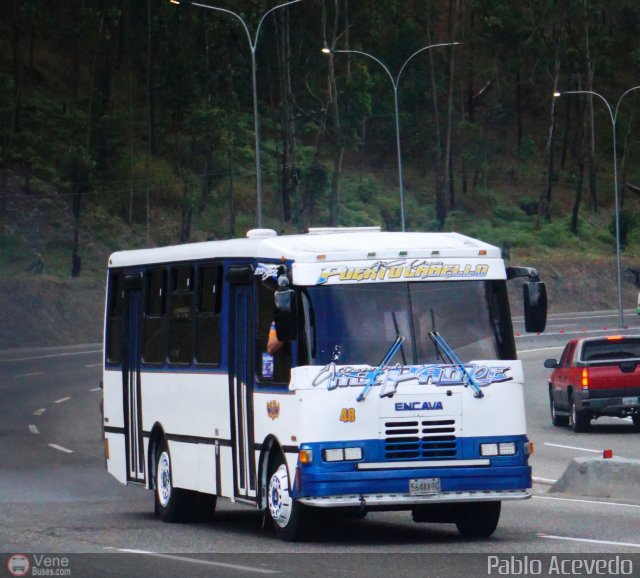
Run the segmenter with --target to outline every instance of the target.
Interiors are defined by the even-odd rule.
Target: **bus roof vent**
[[[277,236],[277,231],[270,229],[253,229],[246,232],[246,237],[250,239],[261,239],[275,237]]]
[[[308,234],[312,235],[315,234],[322,234],[345,233],[379,232],[381,231],[381,226],[370,226],[368,227],[335,227],[313,228],[308,228]]]

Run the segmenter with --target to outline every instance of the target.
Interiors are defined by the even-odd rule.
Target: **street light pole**
[[[325,47],[321,51],[326,54],[339,53],[349,53],[358,54],[370,58],[380,65],[386,73],[392,84],[394,96],[394,106],[396,137],[397,159],[400,199],[401,229],[403,233],[405,229],[404,191],[401,148],[398,98],[398,91],[400,78],[407,64],[418,54],[432,48],[444,46],[450,46],[460,44],[457,42],[452,42],[448,43],[439,43],[423,47],[417,50],[406,59],[395,78],[385,64],[380,60],[374,56],[364,51],[343,49],[337,50]]]
[[[613,147],[614,187],[615,217],[616,247],[617,287],[617,293],[619,320],[619,325],[620,329],[624,329],[624,318],[622,302],[621,252],[620,241],[620,215],[619,192],[618,174],[617,165],[617,141],[616,126],[619,107],[624,97],[629,93],[640,88],[640,84],[627,90],[621,95],[616,104],[615,110],[612,109],[608,101],[600,94],[594,91],[580,90],[572,91],[556,92],[553,96],[557,98],[563,95],[570,94],[587,94],[596,96],[603,101],[609,113],[612,125]]]
[[[271,13],[276,10],[302,1],[303,0],[292,0],[273,7],[265,12],[260,19],[253,38],[245,21],[239,14],[230,10],[205,4],[194,2],[187,2],[191,5],[231,15],[241,23],[244,29],[249,45],[251,53],[252,83],[254,124],[255,146],[256,182],[256,223],[258,228],[262,228],[263,223],[262,216],[262,201],[263,191],[261,171],[260,137],[259,128],[258,102],[257,93],[256,50],[260,31],[265,18]],[[172,3],[179,4],[180,0],[170,0]]]

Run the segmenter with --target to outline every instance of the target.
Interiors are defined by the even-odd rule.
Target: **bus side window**
[[[196,318],[196,328],[195,353],[196,363],[203,364],[218,365],[220,361],[221,338],[220,321],[222,285],[222,275],[223,271],[221,265],[208,265],[200,268],[198,274],[198,294]]]
[[[257,330],[257,346],[256,350],[257,364],[256,371],[259,381],[263,383],[275,383],[281,385],[290,381],[290,372],[292,365],[292,343],[287,341],[273,356],[269,356],[266,349],[269,333],[274,316],[274,288],[269,288],[258,281],[257,288],[258,301]]]
[[[121,363],[122,349],[122,334],[123,290],[123,277],[122,273],[111,273],[109,280],[108,310],[107,317],[107,349],[106,356],[108,363],[117,364]]]
[[[169,298],[169,348],[168,355],[170,363],[183,364],[191,364],[193,356],[193,310],[194,280],[193,267],[179,267],[172,270],[171,275],[171,292]]]
[[[166,307],[165,305],[167,273],[166,269],[150,269],[146,275],[146,286],[143,331],[143,362],[148,363],[163,363],[165,359],[164,323]]]

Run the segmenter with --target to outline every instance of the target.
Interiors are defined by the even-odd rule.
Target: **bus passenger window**
[[[270,331],[272,326],[274,313],[274,296],[275,288],[270,288],[259,282],[257,292],[258,296],[257,335],[257,372],[258,380],[264,384],[275,383],[281,385],[290,381],[290,373],[292,365],[292,342],[287,342],[272,354],[267,352],[267,345]]]
[[[165,269],[150,269],[146,275],[146,286],[143,328],[143,362],[148,363],[163,363],[165,359],[164,320],[166,311],[165,304],[167,273]]]
[[[192,267],[175,268],[171,273],[172,279],[171,286],[172,290],[169,300],[169,348],[168,355],[170,363],[183,364],[191,364],[193,355],[193,291],[194,285],[193,280],[194,276]]]
[[[109,289],[107,323],[107,350],[106,355],[108,363],[118,364],[121,362],[122,350],[122,334],[123,290],[123,275],[120,273],[115,273],[110,275],[109,284]]]
[[[220,348],[221,344],[220,327],[221,298],[222,286],[222,267],[218,265],[201,267],[198,276],[198,296],[196,318],[196,326],[195,353],[196,363],[217,365],[220,361]]]

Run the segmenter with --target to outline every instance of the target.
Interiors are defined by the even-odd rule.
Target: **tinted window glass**
[[[112,273],[109,278],[109,287],[107,313],[107,334],[106,353],[108,362],[118,364],[121,362],[122,348],[122,332],[123,288],[123,275],[120,273]]]
[[[169,300],[169,344],[168,357],[170,362],[180,364],[191,364],[193,355],[193,268],[189,267],[175,268],[171,273],[172,282],[171,284],[172,290]]]
[[[257,375],[262,384],[271,383],[283,384],[289,382],[292,363],[292,344],[287,342],[282,345],[274,354],[267,353],[267,344],[274,316],[274,287],[269,287],[262,283],[258,283],[257,288],[258,301],[257,330],[257,345],[256,349],[257,357]]]
[[[143,324],[144,326],[143,361],[147,363],[164,363],[165,355],[164,322],[165,315],[166,285],[167,273],[165,269],[151,269],[146,273],[145,311]]]
[[[625,338],[621,339],[613,339],[584,342],[582,355],[584,361],[592,361],[618,359],[625,359],[640,358],[640,339],[634,338]]]
[[[305,311],[308,339],[311,349],[311,362],[318,365],[330,363],[378,365],[387,353],[399,334],[405,338],[402,348],[390,362],[408,364],[442,363],[442,358],[428,334],[436,329],[462,361],[489,359],[514,359],[516,354],[504,281],[447,281],[413,283],[353,284],[309,287],[306,291]]]
[[[220,322],[222,279],[222,267],[217,265],[203,267],[199,270],[198,297],[198,304],[196,316],[196,362],[200,364],[218,364],[220,360]]]

